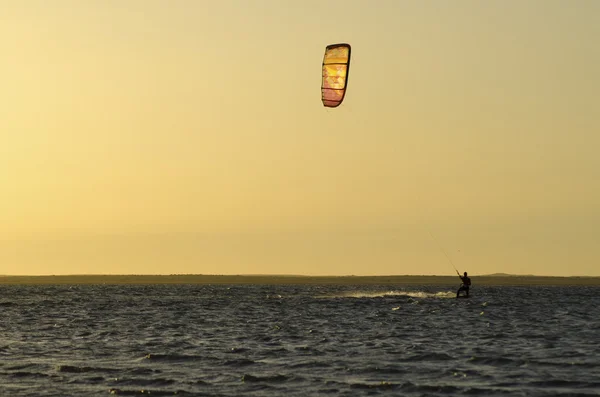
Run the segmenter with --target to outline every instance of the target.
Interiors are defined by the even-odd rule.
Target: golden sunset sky
[[[497,272],[545,275],[600,275],[600,0],[531,0],[515,1],[289,0],[0,0],[0,274],[285,274],[330,275],[455,274],[444,250],[458,269],[477,275]],[[343,41],[353,45],[347,96],[340,108],[326,110],[320,101],[321,63],[326,45]]]

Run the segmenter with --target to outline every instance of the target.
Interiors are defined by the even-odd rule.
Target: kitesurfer
[[[459,296],[461,291],[465,291],[466,293],[466,297],[470,296],[469,295],[469,288],[471,284],[471,281],[467,274],[467,272],[464,272],[464,276],[459,276],[462,282],[462,284],[458,290],[457,293],[457,299]]]

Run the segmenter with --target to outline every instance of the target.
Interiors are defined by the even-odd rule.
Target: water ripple
[[[6,286],[0,301],[0,396],[154,395],[235,396],[303,396],[310,395],[362,396],[388,393],[409,396],[485,395],[490,396],[585,396],[598,395],[600,380],[600,287],[474,287],[472,299],[455,300],[455,292],[435,286],[250,286],[162,285],[130,286]]]

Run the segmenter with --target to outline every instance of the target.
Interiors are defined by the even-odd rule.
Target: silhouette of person
[[[465,291],[467,298],[469,295],[469,288],[471,285],[471,281],[467,274],[467,272],[464,272],[464,276],[459,276],[462,282],[462,284],[458,290],[457,293],[457,299],[459,296],[461,291]]]

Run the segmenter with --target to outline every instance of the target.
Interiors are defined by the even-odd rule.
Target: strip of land
[[[217,284],[294,285],[458,285],[460,281],[457,276],[410,276],[406,275],[392,276],[298,276],[276,275],[59,275],[55,276],[0,276],[0,284],[7,285],[128,285],[173,284]],[[600,277],[566,277],[494,275],[484,276],[472,275],[473,285],[500,286],[530,286],[534,285],[545,286],[600,286]]]

